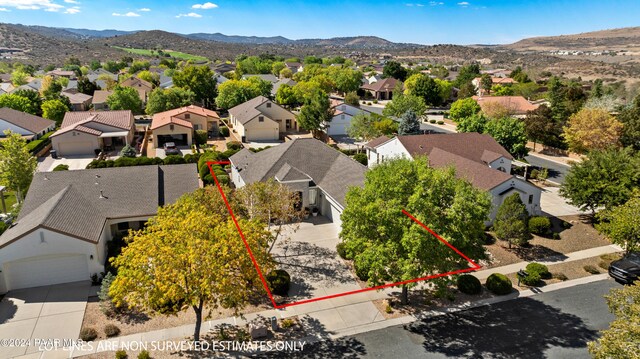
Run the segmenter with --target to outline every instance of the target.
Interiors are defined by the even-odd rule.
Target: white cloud
[[[430,1],[429,4],[431,6],[445,5],[444,4],[444,2]]]
[[[195,4],[191,7],[194,9],[211,9],[219,7],[217,6],[219,5],[209,2],[205,2],[207,3],[199,4]]]
[[[405,6],[411,7],[414,5],[412,3],[408,3],[404,5],[407,5]]]
[[[81,2],[74,0],[64,0],[65,3],[75,4],[79,4]]]
[[[131,17],[138,17],[142,16],[134,12],[129,12],[124,14],[118,13],[112,13],[112,16]]]
[[[0,12],[9,12],[12,11],[6,8],[0,8]]]
[[[192,13],[184,14],[180,14],[176,16],[176,18],[187,17],[197,18],[201,18],[203,16],[201,15],[196,13],[190,12]]]
[[[149,12],[152,10],[149,8],[140,8],[142,9],[138,9],[138,11],[143,12]]]
[[[67,10],[63,13],[68,14],[76,14],[81,12],[80,7],[76,6],[73,7],[65,9]]]
[[[21,10],[40,10],[51,11],[55,12],[64,9],[64,6],[54,3],[50,0],[0,0],[0,5],[4,8],[13,8]]]
[[[457,5],[464,7],[466,7],[470,5],[470,3],[465,1],[457,3]]]
[[[417,7],[422,7],[425,5],[421,4],[416,4]]]

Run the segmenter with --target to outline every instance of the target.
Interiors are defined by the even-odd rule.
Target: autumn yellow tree
[[[513,107],[507,106],[497,102],[488,102],[483,105],[482,112],[488,117],[494,119],[509,117],[515,114],[515,110]]]
[[[159,209],[157,216],[151,219],[143,230],[131,232],[126,239],[127,245],[119,256],[112,261],[118,273],[110,287],[109,294],[116,306],[134,308],[151,314],[162,313],[173,313],[192,308],[197,316],[193,339],[198,342],[203,315],[210,316],[211,311],[220,307],[233,309],[237,312],[257,295],[264,295],[262,283],[217,188],[210,186],[182,197],[175,203]],[[268,273],[273,267],[273,261],[267,251],[271,236],[264,222],[240,218],[239,223],[256,260],[264,272]],[[231,190],[225,188],[229,195]]]
[[[597,108],[585,108],[569,117],[568,126],[564,127],[564,137],[571,151],[582,153],[592,150],[602,149],[619,146],[619,140],[623,125],[605,110]]]

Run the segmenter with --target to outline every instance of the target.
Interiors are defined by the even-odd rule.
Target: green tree
[[[560,194],[567,199],[569,203],[584,210],[590,210],[593,214],[598,207],[612,208],[623,204],[631,198],[633,190],[640,185],[640,159],[630,148],[622,149],[597,150],[590,152],[587,159],[580,162],[573,163],[560,189]]]
[[[494,96],[512,96],[515,94],[513,89],[511,86],[505,85],[499,85],[499,84],[492,87],[491,90],[492,91]]]
[[[371,114],[375,117],[378,117],[379,119],[373,122],[373,128],[379,136],[383,135],[387,136],[391,136],[397,133],[399,126],[397,122],[387,117],[382,116],[377,114]]]
[[[280,76],[281,75],[281,71],[286,68],[284,62],[274,62],[272,65],[271,69],[271,73],[276,76]]]
[[[414,85],[410,92],[410,94],[420,97],[424,100],[425,104],[432,106],[438,106],[442,104],[442,98],[441,94],[440,87],[436,81],[430,77],[422,74],[412,75],[412,77],[416,76]]]
[[[536,147],[536,143],[551,144],[559,138],[561,129],[556,126],[552,118],[553,114],[550,108],[544,105],[542,105],[534,110],[527,112],[524,122],[525,133],[528,139],[534,142],[534,152]]]
[[[0,146],[0,183],[16,193],[16,199],[18,203],[22,203],[33,177],[37,164],[36,158],[32,156],[26,146],[26,141],[20,134],[14,133],[9,130],[5,130],[4,134],[6,138],[2,142],[2,146]]]
[[[599,213],[600,222],[599,229],[605,233],[612,243],[618,245],[628,252],[636,251],[640,251],[640,195],[636,195],[625,203],[608,210]]]
[[[93,96],[95,91],[100,89],[100,88],[96,83],[95,81],[91,81],[86,77],[83,76],[77,79],[77,88],[79,92],[88,95]]]
[[[23,97],[27,99],[30,105],[27,107],[25,112],[37,115],[41,115],[42,111],[41,112],[42,99],[37,91],[24,89],[20,89],[12,92],[12,94],[18,96]]]
[[[47,100],[42,103],[42,109],[43,117],[50,120],[55,121],[57,126],[60,126],[63,120],[65,115],[70,109],[65,103],[57,99]]]
[[[17,87],[23,85],[28,84],[27,79],[29,76],[29,74],[21,70],[14,70],[11,75],[11,81],[13,85]]]
[[[40,89],[40,93],[42,97],[49,100],[52,99],[59,98],[60,94],[63,89],[62,85],[58,82],[51,76],[45,76],[42,81],[42,84]]]
[[[195,98],[195,94],[189,90],[187,90],[177,87],[173,87],[167,89],[157,88],[153,90],[149,96],[145,111],[148,115],[152,115],[156,113],[162,112],[192,104]]]
[[[299,103],[298,99],[292,86],[286,84],[282,84],[277,90],[275,99],[278,104],[291,107]]]
[[[398,135],[412,135],[419,134],[420,130],[420,122],[416,114],[411,110],[406,111],[401,117],[400,122],[398,128]]]
[[[399,62],[393,61],[387,61],[383,68],[383,78],[392,78],[396,79],[400,81],[404,81],[407,77],[407,71]]]
[[[510,117],[505,118],[489,120],[485,127],[485,133],[490,135],[513,156],[517,158],[523,158],[528,153],[528,149],[526,148],[527,138],[526,136],[524,122],[518,119]]]
[[[481,111],[481,107],[479,105],[474,99],[470,98],[466,98],[457,100],[452,104],[449,112],[449,116],[452,120],[457,122],[461,120],[472,116],[479,113]]]
[[[467,132],[471,132],[484,133],[489,119],[482,114],[478,113],[471,116],[460,119],[457,124],[457,131],[462,133]]]
[[[33,103],[27,98],[13,94],[4,94],[0,96],[0,108],[7,107],[15,110],[29,113],[33,114],[37,114],[37,111],[33,107]]]
[[[136,76],[137,78],[141,79],[150,83],[154,86],[159,86],[160,76],[160,75],[154,72],[152,72],[148,70],[144,70],[139,72]]]
[[[395,94],[392,101],[386,104],[385,108],[383,110],[383,115],[391,117],[401,117],[405,113],[411,109],[418,117],[422,117],[425,112],[427,107],[423,99],[419,97],[412,95],[404,95],[400,93],[396,95]]]
[[[430,70],[431,75],[433,75],[440,79],[444,79],[448,77],[449,76],[449,72],[445,67],[441,65],[433,66]]]
[[[636,151],[640,151],[640,95],[637,95],[631,104],[623,108],[620,112],[617,118],[623,125],[620,141],[624,146],[632,146]]]
[[[605,296],[610,311],[614,314],[616,318],[610,325],[609,329],[603,330],[599,339],[588,344],[589,353],[596,359],[624,358],[637,359],[640,357],[637,345],[640,341],[640,281],[636,281],[635,284],[618,289],[612,289],[609,295]]]
[[[361,112],[354,116],[351,120],[350,124],[347,129],[347,133],[351,138],[365,140],[363,141],[368,141],[379,136],[380,135],[376,130],[373,125],[375,120],[372,114],[368,114]]]
[[[599,98],[603,96],[604,94],[603,83],[602,79],[596,79],[593,84],[590,95],[593,98]]]
[[[272,85],[272,84],[257,77],[253,77],[243,80],[230,80],[223,83],[219,86],[219,93],[216,102],[219,107],[226,109],[234,107],[258,96],[262,96],[269,97]]]
[[[134,74],[138,72],[143,70],[147,70],[151,67],[149,61],[133,61],[130,66],[128,70],[129,75],[130,74]]]
[[[303,63],[306,65],[315,64],[322,64],[322,59],[315,56],[306,56],[304,59]]]
[[[330,108],[330,103],[327,95],[319,89],[316,89],[311,97],[305,101],[297,118],[301,128],[312,132],[316,137],[325,122],[330,122],[333,117],[333,109]]]
[[[112,110],[131,110],[135,114],[139,114],[142,112],[142,108],[143,104],[136,89],[129,87],[116,86],[113,93],[107,97],[106,101],[111,111]]]
[[[345,94],[344,101],[345,103],[353,106],[358,107],[360,106],[360,99],[356,92],[354,91],[352,91]]]
[[[90,64],[90,69],[93,71],[95,71],[101,68],[102,67],[101,63],[97,60],[92,60]]]
[[[488,95],[491,91],[493,85],[493,81],[491,76],[488,74],[482,74],[480,78],[480,82],[479,86],[481,90],[484,90],[484,93]]]
[[[513,79],[519,83],[526,83],[531,82],[531,81],[528,76],[523,70],[521,66],[517,66],[510,74],[509,77]]]
[[[414,161],[407,159],[396,159],[383,162],[366,173],[364,187],[352,187],[346,195],[346,207],[342,215],[342,231],[339,236],[343,239],[347,259],[353,259],[357,275],[371,285],[400,281],[448,271],[452,268],[465,268],[468,264],[459,255],[433,237],[403,213],[403,209],[437,233],[451,244],[474,260],[483,258],[484,223],[488,216],[491,204],[489,196],[486,192],[476,189],[469,183],[456,177],[454,169],[434,169],[429,167],[427,158],[418,158]],[[402,303],[408,302],[408,284],[402,287]],[[446,283],[447,278],[434,280],[440,284]]]
[[[508,242],[510,249],[512,244],[521,246],[526,243],[531,237],[528,227],[528,220],[529,216],[527,210],[518,193],[514,193],[507,197],[499,208],[493,226],[493,228],[497,238]]]
[[[467,65],[460,68],[458,75],[454,83],[454,86],[462,90],[462,85],[471,85],[472,88],[473,86],[471,83],[474,78],[480,77],[480,66],[476,63],[472,63],[474,64]],[[474,91],[475,93],[475,88]]]
[[[262,292],[261,282],[243,243],[220,195],[213,185],[182,197],[175,203],[159,209],[156,217],[152,218],[142,230],[130,232],[126,240],[128,244],[113,261],[118,273],[109,290],[109,295],[117,306],[128,305],[150,313],[165,312],[177,312],[190,308],[196,313],[196,323],[194,331],[194,341],[198,342],[203,317],[209,309],[230,308],[237,312],[247,304],[252,297]],[[267,274],[273,267],[273,262],[267,250],[271,235],[266,229],[266,223],[240,218],[239,222],[245,238],[262,270]],[[226,194],[231,191],[226,187]]]
[[[181,70],[175,72],[172,79],[175,86],[190,90],[195,94],[195,100],[204,107],[210,109],[214,108],[217,95],[217,82],[213,76],[213,71],[207,66],[203,66],[187,65]]]

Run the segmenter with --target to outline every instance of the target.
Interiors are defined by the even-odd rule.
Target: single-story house
[[[279,79],[275,75],[271,74],[246,74],[242,76],[242,79],[248,79],[252,77],[257,77],[263,80],[264,81],[270,82],[271,84],[275,84]]]
[[[193,105],[154,114],[150,128],[153,133],[153,143],[156,148],[161,148],[165,142],[173,142],[180,146],[191,146],[193,143],[193,135],[196,130],[206,130],[210,137],[216,136],[218,133],[220,118],[217,112]]]
[[[297,131],[298,127],[295,115],[267,98],[263,96],[259,96],[244,103],[229,109],[230,123],[233,129],[241,138],[243,142],[258,141],[272,141],[280,139],[280,135],[289,131]]]
[[[278,90],[281,86],[286,84],[287,85],[291,87],[296,86],[297,82],[293,80],[288,78],[278,80],[276,83],[273,84],[271,92],[271,93],[274,99],[276,95]]]
[[[71,111],[85,111],[89,109],[93,100],[93,96],[87,95],[76,90],[66,90],[61,92],[61,96],[62,95],[68,98],[72,106]]]
[[[54,69],[54,70],[47,72],[46,75],[56,77],[62,77],[70,79],[74,79],[77,77],[75,71],[66,70],[58,69]]]
[[[120,86],[126,87],[130,87],[136,89],[142,102],[146,104],[149,96],[153,89],[153,85],[146,81],[136,77],[132,76],[122,82]]]
[[[428,156],[430,165],[437,168],[452,166],[456,169],[457,176],[468,181],[475,187],[490,193],[492,197],[492,209],[489,224],[495,219],[498,208],[508,196],[518,192],[530,215],[541,215],[540,203],[541,189],[530,183],[526,179],[511,174],[513,157],[488,134],[470,133],[454,133],[452,134],[435,134],[404,136],[398,136],[392,139],[382,137],[369,142],[366,147],[369,167],[373,167],[379,163],[392,158],[404,157],[413,159],[417,156]]]
[[[231,179],[237,188],[256,182],[274,179],[279,182],[285,184],[300,195],[300,208],[318,209],[319,213],[336,223],[341,224],[340,216],[345,207],[345,197],[349,188],[353,186],[363,186],[366,167],[340,152],[315,139],[307,138],[299,138],[257,153],[244,149],[230,157],[231,167]]]
[[[507,77],[501,77],[491,76],[492,84],[492,86],[499,85],[505,85],[509,86],[518,83],[518,82],[511,78]],[[482,79],[481,77],[477,77],[472,80],[472,83],[474,86],[478,95],[482,95],[485,94],[485,90],[482,88],[482,84],[481,83]]]
[[[5,107],[0,108],[0,140],[5,137],[4,130],[10,130],[14,133],[17,133],[27,140],[35,140],[47,133],[54,130],[56,125],[55,121],[48,120],[41,117],[9,108]]]
[[[478,103],[483,111],[490,111],[498,107],[503,107],[509,111],[512,115],[512,117],[518,118],[522,118],[526,117],[527,112],[537,109],[540,106],[532,103],[523,97],[521,96],[473,96],[472,98]]]
[[[98,111],[104,111],[109,110],[109,108],[107,103],[107,99],[113,92],[114,91],[100,90],[99,90],[94,91],[94,92],[92,100],[93,110]]]
[[[50,136],[52,143],[52,149],[56,150],[59,156],[94,155],[97,149],[106,150],[116,150],[126,145],[132,143],[135,130],[134,117],[131,111],[127,110],[121,110],[119,111],[106,111],[96,112],[92,111],[82,112],[67,112],[62,122],[60,129]]]
[[[40,78],[34,78],[26,84],[16,87],[12,90],[12,93],[18,90],[29,90],[39,92],[42,86],[42,79]]]
[[[107,244],[117,232],[124,233],[130,229],[141,229],[148,219],[157,214],[158,207],[175,202],[182,195],[196,190],[199,186],[195,163],[164,166],[143,166],[35,173],[33,180],[17,220],[0,237],[0,293],[18,289],[78,281],[88,281],[91,275],[104,272],[104,265],[107,259]]]
[[[103,78],[108,77],[115,81],[117,81],[119,76],[106,70],[102,68],[98,68],[100,69],[94,70],[92,71],[87,74],[87,78],[91,81],[96,81],[101,77]]]
[[[325,132],[330,136],[341,135],[346,135],[352,119],[356,115],[360,113],[370,114],[370,112],[362,108],[347,104],[340,100],[330,99],[331,108],[335,111],[332,120],[323,124]]]
[[[367,93],[371,94],[375,99],[380,100],[391,100],[393,96],[393,92],[397,85],[399,81],[393,78],[387,78],[380,80],[373,83],[366,83],[361,86],[360,89]]]
[[[292,71],[293,74],[303,71],[303,65],[299,62],[285,62],[285,67]]]
[[[232,63],[219,63],[221,64],[217,64],[211,69],[216,73],[222,75],[228,72],[231,72],[236,70],[236,65]]]

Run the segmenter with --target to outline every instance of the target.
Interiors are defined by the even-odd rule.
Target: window
[[[130,228],[129,226],[129,222],[120,222],[122,223],[118,223],[117,226],[118,231],[126,231]]]
[[[267,108],[271,108],[271,103],[269,102],[267,102],[266,105]]]
[[[201,129],[201,125],[195,124],[194,126],[194,130],[199,130]]]
[[[288,119],[286,121],[286,128],[289,129],[291,128],[291,121],[292,120]]]
[[[264,117],[263,116],[259,116],[258,121],[260,122],[264,122]]]
[[[533,195],[529,195],[528,200],[528,204],[532,204],[533,202]]]
[[[343,119],[345,119],[345,115],[343,114],[341,114],[341,119],[345,120]]]
[[[309,189],[309,205],[313,206],[316,205],[317,199],[317,189],[313,188],[314,189]]]
[[[190,114],[185,114],[185,119],[190,119]]]
[[[173,131],[174,130],[174,126],[172,123],[170,126],[170,130]]]

